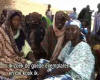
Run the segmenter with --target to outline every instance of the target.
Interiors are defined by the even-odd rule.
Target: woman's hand
[[[48,73],[46,68],[41,68],[43,69],[40,69],[38,77],[38,80],[40,80],[44,78],[45,78],[45,77]]]
[[[52,76],[60,75],[64,74],[70,70],[69,68],[58,68],[54,70],[49,74]]]
[[[34,54],[31,52],[29,52],[26,58],[26,59],[31,60],[35,65],[36,61]]]

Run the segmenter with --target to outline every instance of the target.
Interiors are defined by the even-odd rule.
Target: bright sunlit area
[[[97,7],[97,5],[100,1],[98,0],[28,0],[32,2],[37,2],[43,4],[51,4],[52,6],[52,7],[62,10],[72,10],[73,7],[76,7],[77,8],[77,12],[80,12],[81,9],[87,5],[91,5],[90,6],[91,9],[96,11]]]
[[[43,15],[45,15],[45,13],[47,9],[48,4],[51,4],[51,8],[53,15],[56,11],[61,10],[68,11],[72,11],[74,6],[75,8],[76,6],[77,12],[78,14],[81,10],[82,9],[88,5],[90,5],[90,9],[95,11],[94,12],[92,15],[94,15],[94,14],[97,10],[97,5],[100,1],[98,0],[15,0],[15,6],[13,6],[17,9],[22,11],[24,15],[28,15],[26,14],[33,12],[38,12],[42,14]],[[91,21],[93,22],[93,20]],[[93,27],[93,23],[92,24]]]
[[[74,8],[72,7],[76,7],[77,9],[77,13],[79,13],[82,8],[86,7],[86,5],[90,5],[90,9],[96,11],[97,9],[97,5],[100,1],[98,0],[15,0],[15,8],[21,10],[25,15],[29,13],[30,12],[35,12],[33,11],[38,12],[39,12],[44,15],[46,10],[47,10],[47,5],[50,4],[51,4],[52,8],[51,9],[54,14],[57,10],[63,10],[70,11]]]

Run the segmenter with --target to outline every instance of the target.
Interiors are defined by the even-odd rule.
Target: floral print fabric
[[[72,45],[70,40],[65,46],[61,52],[61,53],[58,57],[59,60],[69,65],[71,69],[72,70],[67,73],[70,74],[73,78],[73,80],[93,80],[93,78],[91,76],[93,75],[94,69],[95,60],[93,54],[92,54],[90,46],[86,43],[85,42],[81,42],[74,47],[74,49],[72,49]],[[75,77],[75,75],[79,75],[80,77],[79,78]],[[70,53],[71,48],[72,50]]]

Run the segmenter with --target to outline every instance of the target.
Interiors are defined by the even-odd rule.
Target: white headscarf
[[[81,22],[78,20],[72,20],[69,25],[76,25],[80,30],[82,27]],[[87,42],[85,35],[81,32],[81,36],[82,34],[83,41]]]

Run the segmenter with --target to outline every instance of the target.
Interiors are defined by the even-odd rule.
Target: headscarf
[[[12,29],[10,23],[10,19],[12,15],[16,14],[16,13],[20,15],[21,18],[21,14],[22,15],[20,11],[16,10],[9,10],[8,14],[7,12],[7,17],[5,22],[2,26],[5,31],[9,37],[11,42],[11,44],[15,52],[15,53],[19,55],[20,52],[19,51],[16,44],[14,38],[13,40],[14,35],[12,31]]]
[[[55,34],[57,38],[57,43],[54,50],[53,54],[51,59],[52,61],[56,59],[60,52],[61,51],[64,40],[64,33],[66,29],[65,24],[64,27],[60,30],[58,29],[55,24],[55,19],[56,15],[55,14],[53,21],[53,29]],[[60,15],[65,15],[65,13],[61,11],[59,11],[58,15],[60,12],[64,13]]]
[[[23,75],[19,75],[21,76],[18,75],[14,75],[8,73],[10,72],[15,72],[13,71],[17,72],[15,71],[20,72],[24,72],[22,71],[27,72],[30,70],[23,68],[19,68],[21,69],[16,68],[18,69],[12,68],[12,64],[20,64],[18,63],[26,64],[26,60],[21,57],[18,56],[19,53],[17,52],[19,52],[16,46],[15,42],[13,38],[13,33],[11,28],[9,24],[9,21],[6,21],[0,29],[0,38],[1,44],[0,45],[2,45],[0,49],[0,64],[2,64],[0,65],[5,64],[5,67],[3,66],[0,66],[1,67],[0,70],[0,75],[6,77],[11,78],[9,77],[14,77],[15,79],[16,80],[16,79],[20,80],[20,79],[24,80],[28,80],[26,78],[30,79],[28,78],[30,77]]]
[[[82,26],[80,21],[78,20],[71,20],[69,24],[69,22],[66,22],[66,26],[69,27],[71,25],[76,25],[81,31],[81,39],[86,42],[87,42],[86,39],[86,37],[84,33],[83,33],[85,29],[82,29]]]
[[[28,38],[29,38],[30,35],[32,31],[32,29],[36,30],[35,34],[37,43],[43,42],[42,41],[44,38],[45,34],[45,30],[42,23],[43,22],[42,19],[42,15],[36,12],[32,12],[34,13],[30,13],[30,14],[26,16],[25,21],[26,19],[26,25],[29,30],[28,34]],[[28,40],[30,44],[30,40],[28,39]]]

